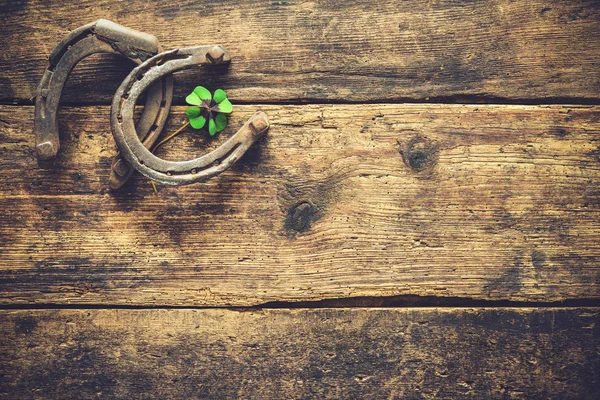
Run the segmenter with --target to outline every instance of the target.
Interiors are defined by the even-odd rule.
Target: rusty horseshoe
[[[123,55],[138,64],[143,62],[161,51],[158,40],[152,35],[127,28],[108,20],[100,19],[92,23],[79,27],[66,36],[55,48],[49,58],[49,64],[36,91],[35,106],[34,129],[36,140],[37,157],[39,161],[53,160],[57,156],[60,146],[57,119],[57,113],[63,88],[71,71],[78,62],[93,53],[110,53]],[[173,87],[172,74],[162,76],[148,91],[147,101],[134,131],[146,145],[151,146],[157,138],[165,124],[172,101]],[[117,155],[112,163],[109,185],[113,188],[119,188],[128,178],[134,170]]]
[[[201,157],[186,161],[168,161],[160,158],[151,153],[137,135],[134,126],[134,109],[136,101],[145,89],[162,77],[170,75],[176,71],[204,64],[220,64],[228,62],[232,59],[223,46],[211,45],[172,50],[156,55],[133,69],[118,89],[113,99],[111,110],[111,128],[120,153],[135,169],[148,178],[167,185],[181,185],[205,181],[230,167],[261,137],[266,134],[270,124],[267,117],[262,111],[255,114],[230,138],[218,148]]]

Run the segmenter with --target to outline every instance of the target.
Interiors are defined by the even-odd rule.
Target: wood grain
[[[373,101],[498,102],[598,102],[600,90],[600,2],[596,0],[538,0],[519,2],[509,0],[459,1],[422,0],[375,2],[367,0],[353,1],[180,1],[174,2],[137,0],[124,2],[105,0],[55,1],[49,2],[2,0],[0,4],[0,33],[2,52],[0,59],[0,100],[4,102],[29,102],[40,79],[52,48],[72,29],[99,18],[107,18],[132,28],[155,34],[165,49],[215,43],[224,44],[235,58],[228,73],[190,71],[176,76],[176,96],[181,100],[193,86],[203,83],[213,89],[224,87],[235,102],[357,102]],[[77,68],[64,95],[67,103],[109,104],[116,88],[132,66],[114,56],[97,56]]]
[[[0,167],[3,171],[0,189],[1,280],[0,303],[22,303],[176,305],[251,305],[274,301],[300,301],[363,296],[443,296],[493,300],[548,301],[600,298],[600,195],[600,107],[411,105],[309,105],[305,106],[237,106],[227,131],[208,144],[204,135],[188,131],[166,147],[164,156],[171,159],[192,158],[224,140],[258,108],[266,112],[273,123],[268,135],[231,170],[205,184],[176,188],[160,187],[156,195],[147,181],[138,176],[124,192],[112,194],[105,187],[114,146],[109,130],[108,107],[67,108],[62,114],[63,154],[54,169],[38,169],[33,153],[32,107],[0,107]],[[169,131],[183,124],[184,107],[174,108]]]
[[[194,398],[259,398],[263,399],[298,398],[404,399],[409,398],[508,398],[512,399],[545,398],[595,399],[600,388],[600,366],[598,354],[600,321],[597,308],[591,309],[367,309],[265,310],[245,312],[221,310],[61,310],[5,311],[0,313],[0,371],[0,398],[63,399],[78,398],[171,399]]]

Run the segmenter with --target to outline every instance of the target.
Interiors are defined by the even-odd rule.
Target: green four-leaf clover
[[[186,97],[186,102],[194,107],[188,107],[186,114],[189,120],[191,126],[195,129],[199,129],[203,128],[208,120],[208,130],[210,135],[213,136],[218,132],[222,131],[227,125],[227,114],[232,113],[232,104],[227,98],[226,93],[221,89],[216,90],[213,97],[209,90],[201,86],[197,86],[191,94]]]

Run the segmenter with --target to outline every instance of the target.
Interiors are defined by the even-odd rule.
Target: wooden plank
[[[552,301],[600,297],[600,191],[600,107],[411,105],[315,105],[307,106],[237,106],[227,131],[207,145],[204,133],[187,132],[166,147],[164,156],[171,159],[191,158],[220,143],[260,107],[273,121],[268,135],[231,170],[205,184],[175,188],[161,187],[156,195],[147,181],[138,176],[126,191],[113,195],[105,189],[114,143],[109,131],[108,107],[69,108],[62,113],[63,153],[56,169],[38,169],[34,156],[32,130],[32,107],[0,106],[0,166],[2,170],[0,234],[0,302],[6,304],[24,303],[249,305],[275,301],[299,301],[366,296],[449,296],[491,300]],[[176,107],[170,122],[170,132],[183,123],[184,107]]]
[[[0,60],[0,99],[5,102],[27,102],[33,96],[51,50],[70,30],[99,18],[108,18],[129,27],[155,34],[166,49],[213,43],[224,43],[235,58],[229,72],[205,75],[197,70],[176,75],[177,98],[182,99],[190,87],[203,83],[214,89],[223,86],[234,101],[257,102],[339,101],[343,102],[384,101],[458,101],[462,99],[490,101],[528,101],[597,102],[599,98],[600,1],[534,0],[520,3],[509,0],[455,1],[420,0],[375,2],[368,0],[346,2],[337,0],[319,1],[195,1],[161,2],[140,0],[121,2],[106,0],[54,1],[40,6],[38,1],[2,0],[0,4],[2,22],[0,28],[3,54]],[[132,66],[113,58],[100,56],[79,66],[65,92],[65,101],[109,104],[116,87]]]
[[[221,310],[60,310],[6,311],[0,312],[0,332],[4,340],[0,341],[0,398],[123,398],[127,399],[236,398],[337,398],[392,399],[415,398],[562,398],[595,399],[600,390],[599,321],[598,308],[590,309],[379,309],[260,310],[244,312]]]

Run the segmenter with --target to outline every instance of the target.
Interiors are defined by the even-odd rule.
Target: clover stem
[[[159,142],[150,150],[153,153],[161,146],[184,130],[186,127],[190,125],[190,124],[189,120],[188,122],[178,129],[175,132]],[[150,180],[151,183],[155,193],[158,194],[158,191],[154,181]]]
[[[191,124],[188,120],[188,122],[178,129],[175,132],[159,142],[150,150],[153,154],[157,149],[170,140],[177,135],[187,127]]]

